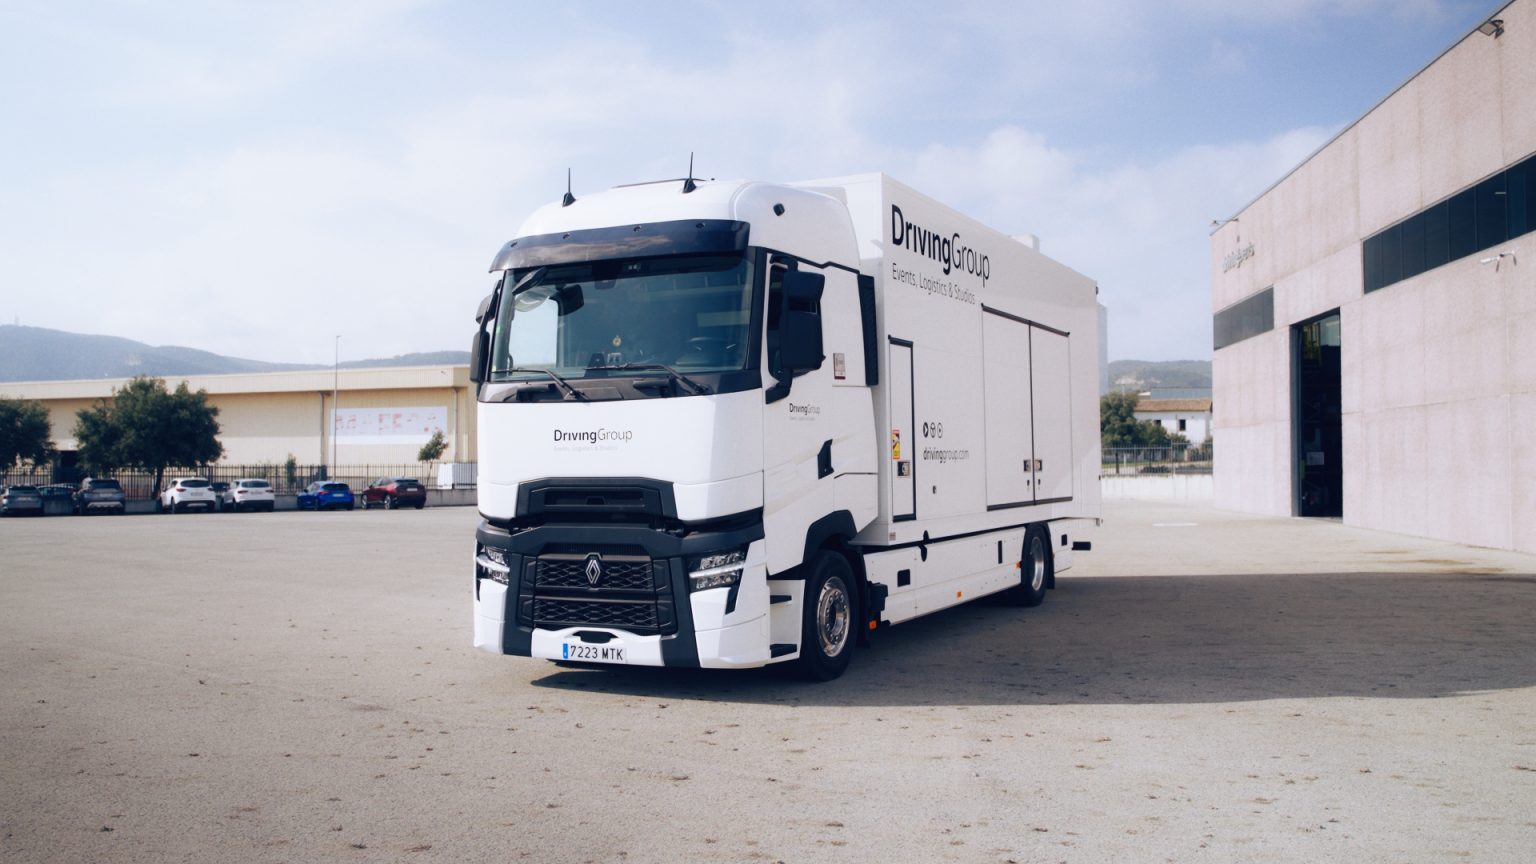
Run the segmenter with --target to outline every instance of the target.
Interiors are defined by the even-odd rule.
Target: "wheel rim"
[[[850,613],[849,595],[841,579],[831,578],[823,584],[817,603],[817,631],[823,654],[828,657],[836,657],[843,651],[849,635]]]
[[[1030,538],[1029,547],[1029,554],[1031,570],[1029,583],[1031,591],[1038,592],[1043,589],[1045,578],[1045,555],[1044,542],[1037,536]]]

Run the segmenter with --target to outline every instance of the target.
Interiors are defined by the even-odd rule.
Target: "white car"
[[[233,481],[224,493],[223,509],[238,512],[245,510],[256,510],[273,511],[275,506],[275,493],[269,481],[257,478],[242,478]]]
[[[162,512],[178,513],[190,508],[200,508],[207,512],[213,511],[219,502],[211,486],[209,480],[199,477],[170,478],[157,504]]]

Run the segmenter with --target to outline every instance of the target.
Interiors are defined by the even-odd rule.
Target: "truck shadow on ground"
[[[1063,578],[1042,607],[1018,610],[988,601],[972,603],[874,634],[874,645],[860,650],[846,676],[829,684],[810,684],[776,668],[740,671],[603,668],[561,669],[534,681],[535,686],[632,696],[814,706],[1133,704],[1210,703],[1317,697],[1425,698],[1536,686],[1536,574],[1342,574]]]

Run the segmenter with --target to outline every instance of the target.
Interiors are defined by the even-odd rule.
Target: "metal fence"
[[[1163,447],[1127,448],[1103,448],[1101,462],[1101,476],[1152,474],[1212,474],[1213,446],[1208,442],[1200,445],[1183,444]]]
[[[165,481],[179,477],[202,477],[212,481],[232,482],[244,478],[268,479],[277,494],[297,494],[313,481],[336,480],[346,483],[356,491],[381,478],[404,476],[418,478],[428,489],[436,487],[436,468],[441,462],[387,465],[345,465],[341,466],[269,464],[249,465],[232,465],[220,464],[195,468],[167,468],[162,476]],[[70,472],[50,467],[29,470],[15,469],[4,473],[0,485],[24,484],[41,485],[59,484],[77,487],[79,471]],[[110,475],[119,481],[128,500],[154,500],[154,472],[125,468]],[[458,483],[460,489],[473,484]]]

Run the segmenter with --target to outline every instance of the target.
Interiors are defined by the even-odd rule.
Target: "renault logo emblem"
[[[590,586],[596,587],[601,579],[603,572],[601,561],[598,553],[591,553],[587,558],[585,569],[586,578]]]

